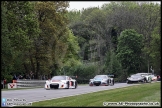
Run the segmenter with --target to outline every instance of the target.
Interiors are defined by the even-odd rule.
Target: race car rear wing
[[[108,75],[108,77],[110,77],[114,78],[114,75]]]
[[[77,79],[77,76],[69,76],[73,79]]]

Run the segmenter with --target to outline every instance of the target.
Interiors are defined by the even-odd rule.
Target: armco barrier
[[[8,83],[8,89],[11,89],[16,87],[17,88],[32,88],[30,87],[34,88],[41,87],[43,88],[46,82],[46,80],[31,80],[25,79],[27,80],[22,80],[18,79],[20,80],[14,80],[13,83]],[[89,79],[76,79],[79,85],[80,84],[88,84],[89,83]]]
[[[17,88],[22,88],[35,87],[44,87],[46,80],[17,80],[13,82],[16,83]]]
[[[17,84],[15,83],[8,83],[8,89],[12,89],[17,88]]]

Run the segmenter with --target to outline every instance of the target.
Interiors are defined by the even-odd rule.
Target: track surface
[[[137,84],[118,83],[114,83],[116,84],[113,86],[92,86],[92,87],[88,85],[80,85],[80,86],[78,85],[77,89],[55,89],[47,90],[43,88],[30,89],[18,90],[0,91],[2,92],[1,95],[2,93],[2,98],[11,99],[15,99],[15,98],[20,100],[25,99],[26,104],[27,103],[32,102],[36,102],[46,100],[54,99],[64,97],[72,96],[76,95],[89,93],[105,90],[107,90],[119,88],[130,86],[137,85]]]

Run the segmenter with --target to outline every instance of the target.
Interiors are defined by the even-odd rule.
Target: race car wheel
[[[67,84],[67,88],[65,89],[69,89],[70,83],[68,80]]]
[[[75,90],[77,87],[77,82],[75,82]]]
[[[113,80],[110,79],[110,86],[113,86]]]
[[[107,85],[109,86],[109,78],[107,81]]]
[[[127,84],[130,84],[131,82],[127,80]]]
[[[51,90],[49,89],[45,88],[47,89],[45,90]]]
[[[93,86],[93,83],[89,83],[89,86]]]
[[[148,82],[147,81],[145,77],[144,79],[144,83]]]
[[[114,79],[113,81],[113,86],[114,84]]]

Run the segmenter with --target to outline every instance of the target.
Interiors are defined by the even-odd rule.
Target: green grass
[[[151,83],[138,85],[127,87],[114,89],[112,90],[99,91],[99,92],[84,94],[75,96],[67,97],[56,99],[44,101],[36,102],[31,105],[34,106],[68,106],[75,107],[80,106],[78,107],[84,106],[82,107],[97,106],[103,106],[103,102],[127,102],[125,101],[132,102],[160,102],[161,105],[161,95],[160,84],[162,83],[157,82],[155,83]]]

